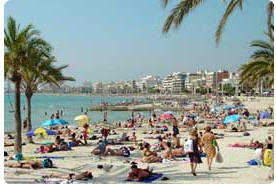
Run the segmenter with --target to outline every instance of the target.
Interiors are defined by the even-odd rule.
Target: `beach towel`
[[[164,175],[161,173],[155,173],[151,174],[151,176],[147,178],[142,180],[143,181],[139,181],[139,182],[146,183],[151,183],[156,180],[162,177]],[[131,182],[131,180],[127,180],[125,181]]]
[[[51,159],[63,159],[66,157],[60,156],[39,156],[41,157],[37,157],[35,158],[39,158],[48,159],[46,158]]]
[[[234,114],[234,115],[227,116],[224,121],[223,123],[227,125],[228,124],[231,122],[235,122],[239,121],[239,115],[238,114]]]
[[[270,116],[271,115],[267,112],[261,112],[260,114],[260,118],[263,119],[268,119]]]
[[[162,162],[164,164],[169,164],[178,163],[179,165],[179,162],[187,162],[185,163],[190,162],[190,159],[186,157],[177,157],[179,158],[169,159],[163,159]]]
[[[236,147],[247,148],[251,148],[257,146],[255,144],[251,144],[241,143],[236,143],[234,144],[230,144],[227,146],[232,147]]]

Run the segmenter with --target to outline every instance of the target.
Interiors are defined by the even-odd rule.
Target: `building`
[[[81,87],[80,85],[80,93],[84,93],[89,94],[93,93],[93,86],[91,82],[87,81],[85,81],[82,85]]]
[[[180,94],[178,93],[184,92],[185,88],[185,83],[187,76],[187,74],[185,73],[178,72],[171,74],[164,78],[162,82],[162,87],[163,92],[171,93],[176,94]]]
[[[98,94],[102,94],[103,92],[103,83],[102,82],[98,82],[94,84],[95,93]]]

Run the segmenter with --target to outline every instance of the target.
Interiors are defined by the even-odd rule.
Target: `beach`
[[[254,149],[244,148],[235,148],[227,146],[236,142],[243,143],[247,143],[252,139],[264,142],[268,135],[273,135],[274,131],[274,127],[252,127],[248,125],[249,136],[243,136],[243,133],[225,132],[225,129],[212,129],[213,133],[224,134],[224,138],[217,140],[223,159],[223,163],[218,163],[213,160],[213,166],[211,171],[208,170],[206,158],[202,157],[203,163],[198,165],[197,172],[197,176],[192,176],[190,169],[190,165],[188,161],[171,161],[167,163],[144,163],[140,162],[142,155],[140,150],[136,150],[132,151],[130,157],[108,156],[102,157],[91,155],[91,151],[95,148],[97,140],[88,140],[89,146],[83,146],[73,147],[73,149],[68,151],[60,151],[52,153],[40,154],[34,154],[34,151],[41,145],[39,144],[48,140],[53,141],[53,136],[46,139],[35,139],[36,144],[28,144],[23,146],[24,156],[34,157],[45,156],[51,156],[60,157],[57,159],[53,159],[54,164],[59,168],[49,169],[43,169],[33,170],[10,168],[5,168],[5,180],[9,183],[29,182],[29,183],[41,180],[42,176],[46,176],[52,173],[61,173],[65,174],[72,173],[78,173],[86,171],[92,172],[94,179],[80,182],[85,183],[130,183],[125,181],[130,170],[130,163],[125,161],[136,161],[139,167],[145,168],[149,166],[152,167],[154,172],[161,173],[170,180],[163,181],[159,178],[151,183],[160,183],[209,184],[222,184],[226,183],[233,184],[261,184],[271,183],[272,181],[267,178],[271,167],[261,166],[251,166],[246,162],[254,158]],[[143,123],[142,127],[135,129],[138,141],[141,139],[151,144],[156,143],[157,139],[144,139],[150,136],[159,136],[151,134],[143,134],[143,132],[148,131],[147,123]],[[273,107],[273,101],[261,98],[257,100],[259,109],[262,110],[268,107],[268,102],[272,102]],[[188,130],[180,128],[180,133],[181,143],[188,138]],[[245,107],[254,112],[256,103],[243,101]],[[96,168],[99,164],[103,165],[111,164],[114,166],[108,171]],[[129,136],[134,131],[131,129],[119,128],[115,130],[119,135],[125,130]],[[5,147],[5,151],[12,155],[13,147]],[[197,124],[200,131],[207,124]],[[132,142],[125,144],[125,146],[134,146],[136,145]],[[108,138],[113,138],[118,137],[118,135],[112,135]],[[172,127],[169,125],[169,131],[172,131]],[[265,120],[269,122],[274,120]],[[114,147],[121,147],[115,145]]]

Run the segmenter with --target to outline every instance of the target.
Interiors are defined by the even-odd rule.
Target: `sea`
[[[121,102],[125,101],[130,101],[134,98],[130,97],[104,96],[78,96],[56,95],[51,95],[35,94],[32,98],[32,124],[34,128],[41,127],[42,123],[50,119],[51,114],[55,114],[58,110],[62,110],[63,114],[61,118],[69,122],[69,124],[76,124],[74,120],[75,117],[84,113],[89,107],[93,106],[98,105],[103,102],[113,103],[112,104]],[[4,128],[5,132],[9,132],[14,131],[15,126],[14,121],[14,113],[9,111],[14,109],[14,98],[13,94],[6,94],[4,97]],[[121,121],[123,122],[131,117],[131,112],[125,111],[108,111],[107,114],[108,122],[112,123]],[[91,122],[95,124],[96,123],[103,121],[103,112],[96,112],[88,111],[88,116],[91,118]],[[22,123],[26,117],[27,113],[26,98],[22,93],[21,98],[21,113]],[[150,112],[141,112],[141,115],[146,116],[146,117],[150,115]],[[137,98],[134,100],[141,101],[146,101],[142,98]]]

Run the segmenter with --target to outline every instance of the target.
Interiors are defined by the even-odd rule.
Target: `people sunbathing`
[[[104,154],[106,157],[106,155],[117,156],[123,156],[128,157],[130,156],[130,152],[126,147],[122,147],[118,149],[113,149],[109,147],[107,147]]]
[[[186,154],[185,153],[183,148],[172,149],[171,147],[171,143],[169,142],[168,141],[167,146],[168,146],[165,151],[163,155],[163,158],[166,159],[172,159],[178,157],[182,157]]]
[[[55,174],[53,173],[48,177],[53,178],[58,178],[70,180],[72,179],[75,180],[83,180],[92,179],[93,177],[92,173],[87,171],[84,172],[79,174],[76,174],[72,173],[67,175],[61,174]]]
[[[13,163],[5,163],[4,166],[7,167],[14,168],[18,168],[35,169],[50,168],[54,168],[52,161],[49,159],[44,159],[44,160],[28,161]]]
[[[132,181],[136,181],[138,182],[143,180],[151,176],[152,172],[152,170],[147,169],[149,168],[145,169],[138,168],[136,164],[133,164],[131,167],[131,171],[129,172],[127,180]]]
[[[150,145],[149,143],[145,143],[144,148],[142,154],[143,154],[143,158],[142,161],[147,163],[151,163],[160,162],[162,161],[162,158],[157,156],[157,153],[156,152],[152,152],[150,149]]]
[[[84,145],[84,143],[79,139],[77,139],[76,134],[77,133],[72,133],[71,137],[71,141],[73,146],[79,146],[80,144]]]
[[[107,143],[104,141],[100,140],[97,147],[92,150],[91,154],[98,155],[104,155],[106,151]]]

